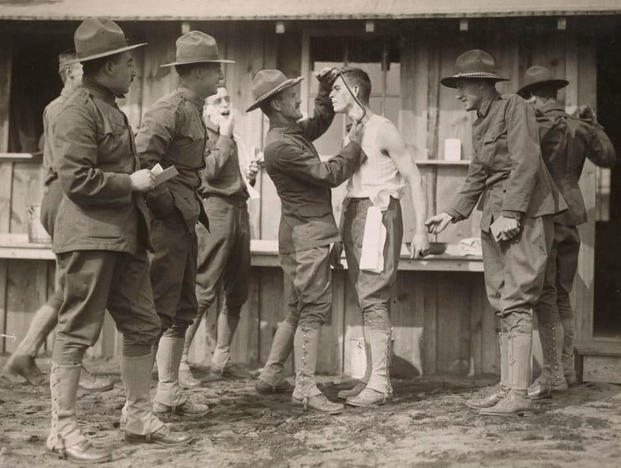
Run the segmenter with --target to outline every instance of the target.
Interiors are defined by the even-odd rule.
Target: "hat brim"
[[[551,86],[557,89],[560,89],[567,86],[570,83],[566,80],[562,79],[553,79],[549,80],[543,80],[536,82],[532,83],[521,88],[516,93],[522,97],[528,97],[531,92],[535,89],[544,86]]]
[[[225,59],[217,59],[213,60],[199,59],[194,60],[184,61],[178,61],[160,65],[160,67],[169,67],[173,66],[190,64],[201,63],[217,63],[234,64],[236,61]]]
[[[118,54],[123,52],[143,46],[147,45],[147,43],[140,43],[128,46],[127,46],[109,51],[96,54],[85,57],[84,58],[80,57],[77,58],[76,62],[80,62],[80,63],[96,59]]]
[[[278,86],[256,99],[256,100],[251,106],[246,109],[246,112],[249,112],[259,107],[261,103],[277,94],[282,91],[288,88],[296,85],[303,80],[303,77],[298,77],[296,78],[292,78],[285,81]]]
[[[456,88],[459,81],[466,79],[480,79],[494,81],[492,82],[508,81],[508,79],[492,74],[482,73],[480,74],[475,74],[469,75],[464,74],[456,75],[449,77],[442,78],[440,81],[442,85],[451,88]]]

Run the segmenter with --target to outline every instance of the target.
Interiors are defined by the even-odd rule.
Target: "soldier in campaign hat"
[[[75,31],[74,40],[78,60],[82,63],[84,74],[81,86],[69,98],[56,119],[53,142],[58,174],[63,193],[54,227],[53,250],[57,254],[59,278],[63,293],[63,300],[58,313],[58,328],[53,349],[50,382],[52,406],[51,430],[47,442],[48,449],[64,457],[80,462],[104,462],[110,459],[110,452],[95,447],[79,428],[75,410],[76,395],[84,351],[96,341],[100,333],[106,307],[123,336],[120,366],[127,399],[122,412],[122,428],[128,441],[156,443],[167,446],[183,445],[192,441],[188,433],[173,433],[152,412],[149,394],[150,377],[153,360],[152,349],[160,333],[160,322],[153,310],[152,292],[148,274],[146,208],[141,195],[154,187],[154,176],[148,170],[139,168],[132,130],[125,115],[117,106],[116,99],[127,93],[136,73],[130,50],[145,44],[129,45],[121,28],[110,20],[93,18],[83,21]]]
[[[173,414],[183,417],[200,418],[208,412],[207,405],[191,401],[182,393],[179,383],[179,368],[182,357],[186,330],[196,317],[198,309],[195,287],[197,268],[197,244],[196,223],[200,221],[208,230],[208,222],[198,190],[201,185],[200,171],[205,167],[204,156],[208,134],[201,114],[205,98],[216,93],[218,85],[223,80],[222,63],[235,63],[220,57],[215,38],[200,31],[191,31],[176,39],[176,60],[161,66],[166,67],[174,66],[179,76],[179,87],[155,102],[146,112],[136,138],[137,149],[141,167],[151,169],[158,163],[164,168],[174,166],[178,172],[177,176],[161,184],[145,196],[151,215],[151,240],[154,250],[150,272],[156,311],[161,320],[162,330],[156,357],[159,381],[154,401],[154,411],[163,418]]]
[[[574,313],[571,305],[570,294],[577,268],[580,240],[577,226],[587,221],[585,204],[578,184],[586,157],[598,166],[613,167],[616,159],[614,146],[588,106],[581,106],[577,116],[567,114],[557,99],[558,91],[570,84],[567,80],[556,77],[546,66],[534,65],[527,69],[523,78],[523,86],[516,92],[529,101],[535,110],[543,159],[553,179],[568,205],[567,211],[554,217],[554,239],[548,260],[543,291],[534,309],[538,319],[538,328],[543,354],[542,373],[529,388],[528,394],[531,399],[547,398],[551,393],[565,391],[569,384],[577,382],[573,359],[574,347]]]
[[[441,80],[442,85],[457,89],[457,99],[462,102],[466,111],[476,111],[477,117],[473,124],[472,140],[474,152],[466,180],[449,209],[427,220],[429,231],[438,234],[451,222],[457,222],[468,217],[476,205],[482,210],[481,229],[485,282],[488,298],[500,319],[501,382],[495,392],[485,398],[467,401],[467,405],[480,410],[481,414],[505,416],[531,409],[531,402],[527,397],[527,389],[530,382],[530,362],[532,338],[532,308],[541,295],[547,259],[553,233],[551,217],[566,207],[555,188],[541,157],[534,111],[519,95],[500,95],[495,88],[495,82],[506,80],[497,71],[493,57],[483,50],[469,50],[456,59],[456,73]]]
[[[334,110],[328,96],[335,76],[328,69],[318,73],[319,89],[313,117],[302,120],[297,83],[301,82],[301,77],[288,79],[280,70],[260,70],[252,80],[252,91],[255,101],[247,111],[260,107],[271,123],[265,143],[265,166],[275,185],[282,204],[282,211],[279,233],[279,255],[289,293],[285,301],[288,308],[287,316],[276,332],[266,364],[256,384],[257,391],[262,394],[291,391],[282,376],[283,366],[293,348],[296,372],[295,386],[292,396],[292,402],[317,411],[333,414],[341,413],[344,405],[332,402],[316,387],[315,372],[319,348],[320,329],[331,307],[331,294],[330,245],[340,241],[332,210],[330,189],[341,184],[357,170],[365,157],[360,145],[362,134],[362,124],[353,125],[349,135],[350,143],[337,155],[326,161],[321,160],[312,142],[326,131],[334,118]]]
[[[43,113],[43,133],[40,142],[43,152],[44,184],[45,188],[44,195],[41,205],[41,223],[50,236],[53,236],[54,223],[63,192],[57,173],[53,145],[53,128],[57,116],[70,96],[81,83],[82,77],[82,66],[77,60],[75,50],[71,49],[60,53],[58,57],[58,72],[63,84],[61,94],[46,106]],[[36,364],[35,360],[41,347],[58,322],[57,314],[63,299],[63,292],[59,287],[54,292],[48,299],[36,312],[29,326],[27,333],[14,352],[7,361],[3,369],[8,375],[20,375],[33,385],[40,385],[43,381],[42,374]],[[113,381],[108,377],[101,377],[89,373],[81,374],[79,387],[84,390],[93,392],[106,391],[113,388]]]

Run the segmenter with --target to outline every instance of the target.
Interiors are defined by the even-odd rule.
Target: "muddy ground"
[[[114,449],[114,461],[104,466],[135,467],[251,466],[255,467],[306,466],[483,466],[554,467],[558,466],[621,467],[621,386],[605,384],[583,384],[572,388],[564,395],[537,404],[535,412],[527,416],[506,418],[482,417],[462,404],[465,400],[484,391],[494,378],[422,378],[394,381],[396,399],[393,404],[372,410],[348,408],[341,416],[330,416],[304,412],[291,406],[287,396],[265,398],[255,393],[252,379],[230,380],[212,380],[205,371],[199,374],[207,380],[203,387],[188,392],[193,400],[209,403],[212,408],[210,416],[200,421],[172,423],[176,428],[191,431],[196,439],[189,447],[166,449],[150,445],[126,445],[118,429],[118,420],[124,400],[117,368],[112,361],[91,361],[86,366],[97,373],[110,374],[118,380],[113,391],[97,394],[79,393],[78,416],[83,429],[98,445]],[[44,446],[49,422],[49,391],[47,387],[39,389],[0,377],[0,467],[60,467],[68,464],[45,452]],[[326,376],[323,380],[327,396],[336,399],[336,392],[348,383]]]

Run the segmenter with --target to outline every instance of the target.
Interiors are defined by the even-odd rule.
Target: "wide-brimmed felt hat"
[[[135,48],[146,45],[146,43],[141,43],[132,45],[128,45],[127,40],[123,31],[116,23],[108,19],[98,18],[90,18],[85,20],[79,25],[74,34],[74,42],[77,58],[79,62],[83,62],[117,54]]]
[[[302,77],[292,78],[288,79],[281,70],[273,69],[264,69],[257,72],[253,78],[251,85],[252,87],[252,94],[255,100],[255,101],[251,106],[247,108],[246,112],[249,112],[255,109],[261,105],[261,103],[274,96],[280,92],[297,84],[304,78]]]
[[[200,31],[191,31],[179,37],[176,42],[176,61],[162,65],[160,67],[165,67],[197,63],[213,62],[216,63],[235,63],[234,61],[226,59],[222,59],[219,55],[216,39],[211,36]]]
[[[508,79],[500,76],[496,67],[494,58],[487,52],[478,49],[474,49],[465,52],[456,59],[456,73],[449,77],[441,78],[441,84],[448,87],[455,88],[461,79],[483,79],[495,81],[507,81]]]
[[[565,87],[570,83],[567,80],[554,77],[550,69],[544,66],[535,65],[527,69],[523,78],[523,85],[516,93],[523,97],[528,97],[534,89],[543,86],[552,87],[558,89]]]

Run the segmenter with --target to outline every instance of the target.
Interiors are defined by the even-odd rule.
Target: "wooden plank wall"
[[[470,126],[473,116],[466,114],[454,97],[454,91],[439,85],[439,78],[452,73],[455,57],[473,46],[487,49],[494,54],[509,82],[499,85],[500,91],[510,91],[519,85],[521,73],[531,64],[544,63],[572,81],[565,93],[568,105],[595,103],[595,50],[592,40],[572,30],[561,32],[553,28],[509,28],[472,20],[469,32],[447,32],[431,27],[411,28],[402,37],[402,108],[397,122],[416,158],[443,158],[444,138],[462,138],[462,158],[470,158]],[[495,328],[496,321],[485,297],[481,274],[401,272],[398,279],[396,299],[392,305],[395,356],[394,372],[405,375],[428,374],[437,372],[466,373],[497,372]],[[226,80],[236,113],[238,134],[250,144],[261,148],[268,125],[258,110],[247,115],[244,111],[251,101],[250,80],[258,68],[278,66],[293,75],[308,67],[301,60],[302,32],[289,32],[284,37],[275,35],[271,25],[244,25],[242,35],[238,23],[194,23],[190,26],[213,34],[219,42],[222,55],[236,60],[237,64],[225,66]],[[277,326],[284,316],[282,271],[275,268],[254,268],[252,275],[250,294],[233,346],[234,361],[260,363],[265,361]],[[181,31],[181,24],[171,22],[142,28],[141,34],[150,45],[137,53],[138,74],[136,82],[123,106],[136,129],[146,107],[177,84],[175,72],[158,66],[174,57],[174,41]],[[36,262],[0,262],[0,331],[23,336],[31,315],[52,289],[53,265]],[[323,332],[319,369],[323,372],[347,372],[351,370],[352,340],[361,337],[361,320],[355,293],[344,273],[335,274],[333,308]],[[29,163],[0,163],[0,232],[26,232],[25,206],[40,199],[40,174]],[[591,222],[582,231],[584,243],[576,289],[579,337],[590,336],[592,328],[592,307],[594,230]],[[431,213],[444,209],[466,173],[465,166],[420,167],[427,182]],[[280,207],[273,183],[263,172],[256,187],[261,194],[254,237],[276,240]],[[208,364],[215,334],[216,305],[203,323],[192,349],[191,360]],[[475,214],[471,220],[453,226],[436,240],[452,241],[477,235],[479,218]],[[7,106],[10,82],[10,47],[5,47],[0,53],[0,105]],[[117,352],[119,340],[111,321],[107,319],[103,335],[94,354],[112,356]],[[587,165],[582,183],[591,214],[595,210],[594,171]],[[7,124],[0,106],[0,148],[6,149]],[[413,220],[406,214],[406,241],[412,233]],[[2,350],[11,351],[14,343],[5,340]],[[405,199],[404,212],[411,213],[411,201]]]

